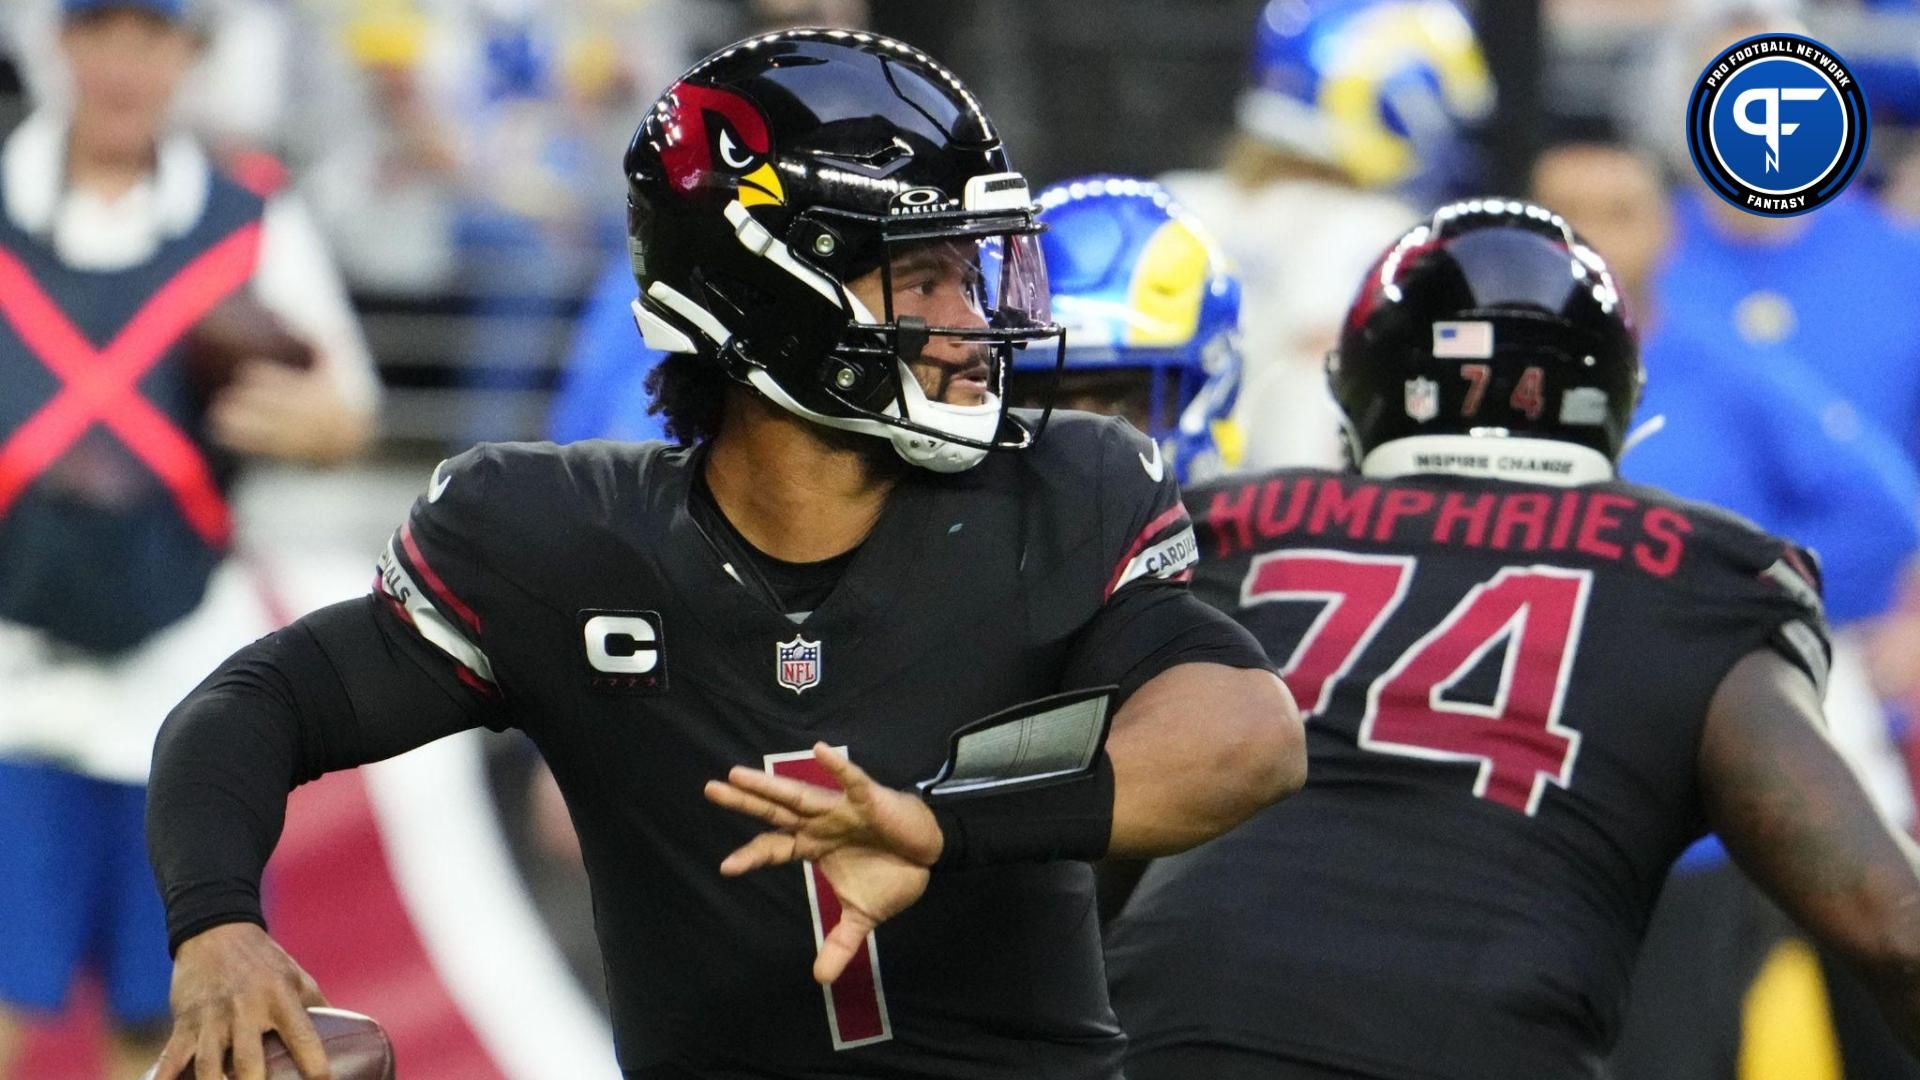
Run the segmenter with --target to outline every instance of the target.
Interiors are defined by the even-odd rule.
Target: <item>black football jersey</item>
[[[1737,659],[1770,643],[1822,680],[1827,656],[1816,571],[1808,554],[1722,512],[1647,488],[1613,482],[1569,488],[1436,476],[1384,480],[1295,469],[1190,490],[1202,552],[1194,590],[1255,631],[1308,717],[1309,777],[1305,791],[1208,845],[1152,865],[1109,937],[1114,1006],[1136,1049],[1216,1045],[1335,1075],[1463,1080],[1593,1077],[1614,1038],[1637,945],[1671,862],[1704,831],[1696,765],[1703,720],[1718,684]]]
[[[902,789],[938,771],[956,728],[1005,707],[1075,686],[1136,685],[1172,662],[1136,635],[1110,631],[1142,599],[1184,589],[1196,551],[1189,518],[1156,451],[1122,422],[1058,413],[1038,446],[950,477],[911,470],[826,600],[796,624],[700,526],[687,501],[702,452],[654,444],[486,445],[443,464],[383,558],[382,587],[392,610],[438,650],[488,726],[522,728],[549,761],[581,837],[607,971],[620,1063],[634,1077],[1114,1077],[1124,1045],[1107,1000],[1088,865],[1067,862],[936,873],[922,900],[878,930],[844,979],[824,992],[809,974],[818,939],[839,914],[830,886],[808,866],[777,867],[730,880],[717,871],[722,858],[765,825],[706,803],[702,785],[742,763],[830,785],[808,750],[817,739],[840,746],[879,782]],[[1241,629],[1220,618],[1220,632],[1240,641]]]

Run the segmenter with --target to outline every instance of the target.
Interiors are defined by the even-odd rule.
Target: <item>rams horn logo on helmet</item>
[[[672,187],[689,194],[709,184],[735,187],[742,206],[784,205],[785,191],[772,162],[769,129],[764,115],[744,97],[731,91],[682,81],[663,98],[662,105],[671,114],[662,118],[668,142],[660,151]]]

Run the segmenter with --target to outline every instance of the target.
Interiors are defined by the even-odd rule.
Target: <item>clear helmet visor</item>
[[[1035,232],[1016,232],[972,236],[889,239],[886,259],[880,269],[880,305],[867,304],[861,320],[877,325],[895,325],[903,319],[919,320],[929,332],[985,342],[1021,342],[1059,336],[1060,330],[1054,323],[1044,258]],[[875,291],[854,287],[856,295]]]
[[[1015,332],[1030,331],[1042,336],[1051,336],[1059,332],[1053,316],[1046,266],[1037,234],[1026,233],[991,238],[981,244],[981,262],[986,290],[986,308],[991,324],[998,329]]]
[[[1064,353],[1064,331],[1054,323],[1045,263],[1030,207],[1006,210],[941,212],[903,219],[861,219],[873,241],[856,260],[840,287],[850,318],[844,335],[832,353],[825,390],[832,412],[851,421],[880,423],[906,459],[943,472],[970,467],[984,451],[1027,447],[1045,427],[1047,411],[1035,422],[1008,415],[1007,380],[1017,354],[1043,352],[1056,370]]]

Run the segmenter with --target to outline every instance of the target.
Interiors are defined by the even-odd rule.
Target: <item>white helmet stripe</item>
[[[753,368],[747,372],[747,383],[772,401],[788,411],[822,425],[860,433],[885,437],[893,430],[891,425],[875,420],[832,416],[814,411],[801,404],[785,391],[765,369]]]
[[[842,289],[838,282],[800,263],[784,242],[776,239],[769,230],[753,219],[742,203],[736,199],[725,208],[725,216],[734,225],[737,238],[753,254],[765,258],[842,308],[846,306]]]
[[[637,297],[630,304],[635,322],[648,348],[667,353],[694,353],[698,351],[696,343],[685,333],[647,308]]]
[[[647,295],[669,310],[691,322],[718,345],[723,346],[731,339],[732,333],[712,313],[693,300],[663,282],[656,281],[648,287]]]

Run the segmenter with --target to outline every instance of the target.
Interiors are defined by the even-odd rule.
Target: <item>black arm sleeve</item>
[[[1116,709],[1138,688],[1158,674],[1182,663],[1209,662],[1237,668],[1272,668],[1257,640],[1240,624],[1196,598],[1182,583],[1145,583],[1118,592],[1081,633],[1070,655],[1063,687],[1117,684]]]
[[[440,670],[447,665],[388,610],[382,597],[368,596],[320,610],[238,652],[172,711],[157,738],[148,790],[147,827],[150,859],[167,912],[170,951],[201,931],[223,923],[248,921],[265,926],[260,901],[260,876],[281,832],[288,792],[326,772],[380,760],[476,725],[503,726],[499,701],[463,686]]]

